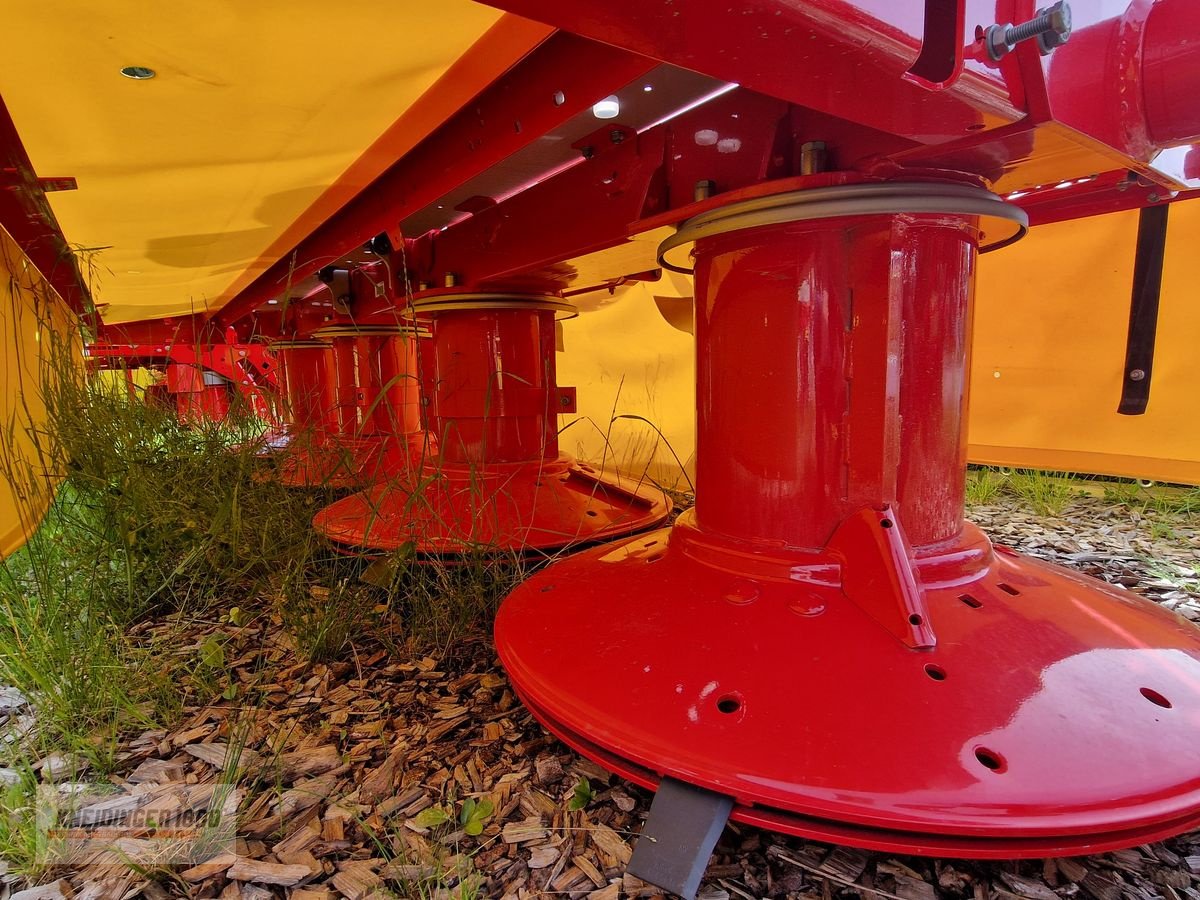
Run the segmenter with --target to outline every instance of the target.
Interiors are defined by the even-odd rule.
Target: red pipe
[[[334,380],[330,377],[333,366],[333,351],[330,344],[314,340],[277,341],[269,346],[276,356],[276,375],[283,407],[282,415],[290,430],[313,430],[325,432],[336,432],[337,426],[333,396]]]
[[[559,408],[556,378],[554,309],[515,308],[499,310],[473,309],[434,312],[434,380],[430,388],[430,427],[439,438],[443,462],[456,464],[509,463],[541,459],[554,459],[558,457],[557,420]]]
[[[1141,81],[1147,127],[1151,139],[1160,147],[1170,147],[1200,141],[1200,44],[1200,4],[1193,0],[1157,0],[1150,8],[1145,22],[1142,46]]]
[[[400,329],[363,331],[356,340],[355,353],[361,433],[365,436],[392,437],[419,437],[423,434],[421,393],[418,372],[418,341],[424,333],[407,327]]]
[[[698,391],[696,520],[700,529],[755,543],[814,549],[823,547],[841,522],[861,508],[895,504],[915,546],[953,539],[962,527],[966,447],[963,414],[965,403],[966,315],[970,294],[969,228],[937,217],[896,224],[877,218],[801,223],[770,229],[753,229],[705,239],[696,245],[696,323]],[[899,257],[880,251],[891,243],[922,248]],[[779,278],[762,279],[763,271],[778,271]],[[855,321],[854,341],[844,325]],[[903,330],[901,321],[921,324]]]

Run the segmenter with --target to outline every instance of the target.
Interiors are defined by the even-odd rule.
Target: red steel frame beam
[[[91,298],[75,257],[62,232],[46,198],[46,189],[74,189],[74,180],[66,178],[42,179],[37,176],[5,104],[0,98],[0,222],[71,310],[81,315],[91,311]]]
[[[493,84],[320,227],[216,314],[214,321],[221,326],[232,324],[265,302],[383,231],[395,237],[398,221],[428,205],[448,191],[543,136],[602,97],[655,67],[655,61],[561,32],[548,39],[507,76]],[[559,91],[564,102],[555,103]]]
[[[1022,96],[1013,96],[999,72],[985,64],[975,62],[955,78],[934,86],[906,75],[922,53],[924,22],[918,4],[881,0],[807,0],[803,3],[782,3],[777,0],[745,0],[733,4],[717,0],[666,3],[659,0],[617,0],[601,4],[563,3],[558,0],[487,0],[490,5],[617,47],[748,87],[759,92],[894,134],[908,135],[921,143],[939,144],[962,136],[982,122],[994,125],[1023,117]]]

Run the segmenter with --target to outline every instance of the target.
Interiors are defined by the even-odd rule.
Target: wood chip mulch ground
[[[442,658],[397,659],[379,648],[331,665],[301,663],[289,636],[268,626],[213,626],[192,635],[199,647],[214,629],[230,636],[225,651],[237,698],[190,709],[174,730],[145,733],[124,748],[118,794],[83,804],[74,821],[82,828],[119,824],[135,809],[153,831],[221,802],[221,783],[235,783],[239,808],[236,838],[186,867],[140,872],[101,857],[40,887],[23,889],[16,876],[3,876],[0,900],[35,900],[193,897],[310,900],[340,897],[501,898],[563,897],[608,900],[661,896],[661,892],[623,873],[651,797],[568,750],[545,733],[516,700],[485,638],[463,642]],[[924,859],[826,846],[731,824],[708,867],[701,898],[887,898],[891,900],[1066,900],[1200,900],[1200,832],[1125,851],[1082,858],[1005,862]],[[972,516],[999,542],[1086,572],[1163,603],[1200,622],[1200,541],[1194,527],[1178,524],[1171,536],[1151,539],[1129,511],[1097,500],[1080,500],[1059,520],[1033,517],[1009,501],[975,509]],[[51,759],[42,766],[45,781],[79,779],[65,761]],[[0,691],[0,718],[21,716],[21,698]],[[582,809],[569,808],[584,777],[593,795]],[[477,813],[491,812],[463,824],[463,803],[470,798]],[[159,834],[127,835],[130,851]]]

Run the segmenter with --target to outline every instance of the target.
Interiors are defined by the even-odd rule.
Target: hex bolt
[[[802,175],[818,174],[826,170],[827,164],[827,147],[825,141],[810,141],[803,144],[800,149],[800,171]]]
[[[455,273],[451,272],[446,272],[444,275],[444,286],[447,288],[451,288],[457,286],[457,277]]]
[[[1145,379],[1146,375],[1145,371],[1141,369],[1134,369],[1130,371],[1128,376],[1131,381],[1139,382]]]
[[[615,145],[624,142],[626,136],[624,132],[618,129],[613,129],[609,135],[611,143]]]
[[[984,42],[990,57],[997,62],[1014,49],[1017,44],[1036,37],[1042,55],[1046,55],[1068,41],[1072,29],[1071,10],[1066,0],[1059,0],[1053,6],[1040,10],[1034,18],[1018,25],[1009,24],[997,24],[989,26],[984,33]]]
[[[695,183],[694,190],[694,201],[698,202],[709,199],[715,191],[715,183],[710,180],[700,180]]]

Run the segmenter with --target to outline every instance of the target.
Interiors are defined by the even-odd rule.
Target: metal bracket
[[[1148,405],[1157,328],[1163,266],[1168,228],[1169,204],[1145,207],[1140,211],[1125,361],[1122,382],[1122,393],[1118,409],[1120,415],[1143,415]]]
[[[920,582],[912,563],[912,552],[896,511],[889,504],[880,510],[864,509],[844,520],[831,537],[826,548],[841,559],[843,593],[853,602],[901,641],[913,649],[927,649],[936,646],[936,639]]]
[[[702,789],[665,776],[658,786],[650,812],[627,868],[630,874],[689,900],[693,900],[714,848],[732,811],[733,798]]]

